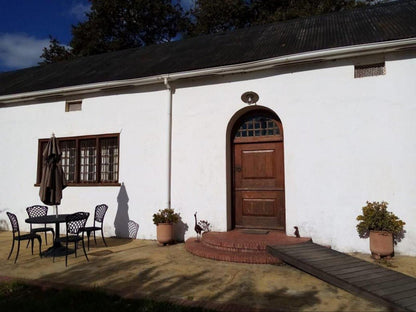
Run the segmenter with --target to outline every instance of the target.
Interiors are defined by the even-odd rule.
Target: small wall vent
[[[68,101],[66,102],[65,111],[68,112],[77,111],[81,111],[82,109],[82,100],[75,100],[73,101]]]
[[[354,78],[359,78],[377,76],[386,74],[385,62],[380,63],[363,65],[355,65],[354,70]]]

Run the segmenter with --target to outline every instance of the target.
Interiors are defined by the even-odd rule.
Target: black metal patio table
[[[60,214],[56,215],[49,215],[24,219],[26,223],[37,224],[44,224],[55,223],[55,238],[52,247],[48,248],[44,253],[43,251],[43,256],[52,256],[54,252],[56,256],[65,255],[65,248],[60,242],[58,238],[60,237],[60,223],[65,223],[66,217],[70,214]]]

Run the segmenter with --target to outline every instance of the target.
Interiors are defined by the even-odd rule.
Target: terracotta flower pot
[[[393,256],[394,250],[393,240],[393,236],[392,233],[384,231],[370,231],[370,250],[374,258],[379,259],[382,257],[389,257]]]
[[[159,223],[157,226],[157,241],[161,244],[165,245],[168,243],[172,242],[174,238],[173,225],[173,223]]]

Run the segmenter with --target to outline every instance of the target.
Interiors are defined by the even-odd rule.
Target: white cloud
[[[14,34],[6,33],[0,34],[0,66],[6,70],[10,70],[34,66],[40,61],[40,56],[42,53],[43,48],[49,46],[49,39],[38,39],[23,33],[12,33]]]
[[[72,7],[70,9],[70,14],[74,16],[80,21],[84,21],[86,18],[86,12],[87,14],[90,10],[90,4],[88,3],[76,2],[78,3],[73,3]]]

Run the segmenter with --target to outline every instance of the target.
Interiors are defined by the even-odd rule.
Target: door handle
[[[234,170],[237,172],[241,172],[242,169],[241,166],[235,166]]]

